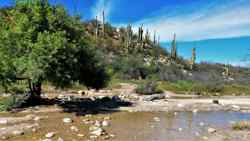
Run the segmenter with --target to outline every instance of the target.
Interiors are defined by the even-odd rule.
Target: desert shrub
[[[169,65],[171,66],[163,65],[165,66],[160,66],[159,68],[158,75],[159,79],[163,81],[167,81],[174,82],[179,80],[183,80],[184,78],[183,72],[182,72],[180,68],[179,68],[175,65]]]
[[[149,95],[154,94],[161,93],[164,91],[159,87],[157,82],[145,82],[147,83],[143,83],[137,86],[139,87],[136,88],[136,92],[140,94]]]
[[[21,106],[25,101],[25,97],[21,95],[12,95],[12,96],[5,98],[1,99],[0,102],[0,111],[7,111],[12,109],[13,108],[17,108]]]
[[[232,125],[232,128],[235,130],[250,130],[250,122],[248,121],[240,121],[242,122],[237,122]]]

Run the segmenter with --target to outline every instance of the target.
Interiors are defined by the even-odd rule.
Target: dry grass
[[[250,130],[250,121],[239,121],[241,122],[234,123],[232,126],[233,129],[236,130]]]

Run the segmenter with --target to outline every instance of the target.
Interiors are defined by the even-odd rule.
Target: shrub
[[[159,85],[155,82],[148,82],[146,83],[141,84],[136,88],[136,92],[140,94],[149,95],[153,94],[162,93],[163,91],[164,90],[160,89]]]
[[[232,125],[232,127],[235,131],[236,130],[250,130],[250,122],[248,121],[243,121],[235,123]]]
[[[18,95],[12,95],[12,96],[5,98],[1,99],[0,102],[0,111],[8,111],[12,109],[13,108],[17,108],[21,106],[25,101],[25,100],[24,96]]]

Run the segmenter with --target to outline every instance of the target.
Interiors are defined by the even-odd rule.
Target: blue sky
[[[178,45],[180,54],[185,58],[189,58],[193,46],[197,46],[198,61],[227,62],[232,63],[230,64],[245,66],[250,64],[250,62],[244,62],[242,61],[250,48],[250,37],[250,0],[48,0],[52,3],[62,4],[72,14],[76,12],[81,14],[84,20],[87,20],[95,17],[96,15],[100,17],[102,10],[106,10],[107,21],[116,26],[122,26],[129,23],[133,25],[135,31],[137,31],[137,27],[143,24],[145,28],[149,29],[151,32],[156,31],[160,37],[162,44],[168,49],[168,42],[172,39],[173,33],[177,34]],[[10,0],[0,0],[0,6],[10,5],[11,4]]]

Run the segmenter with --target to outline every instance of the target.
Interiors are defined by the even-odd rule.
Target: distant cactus
[[[171,45],[171,58],[174,60],[178,59],[177,58],[177,49],[176,38],[176,34],[174,34],[174,38]]]
[[[102,32],[104,38],[105,35],[105,11],[103,9],[102,16]]]
[[[156,40],[156,31],[154,31],[153,42],[153,43],[155,46],[157,41]]]
[[[145,35],[145,42],[148,43],[149,43],[150,39],[150,36],[148,28]]]
[[[193,48],[192,51],[192,56],[190,62],[190,69],[193,70],[195,65],[196,57],[196,48]]]
[[[96,15],[95,24],[95,34],[96,40],[98,38],[99,34],[99,28],[98,17]]]

